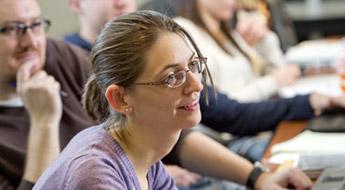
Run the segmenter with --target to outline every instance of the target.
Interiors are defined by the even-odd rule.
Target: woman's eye
[[[165,81],[169,83],[170,82],[174,80],[175,78],[174,74],[175,75],[174,73],[169,75],[168,76]]]
[[[196,60],[195,60],[191,62],[189,68],[192,72],[195,72],[199,70],[198,66],[199,67],[198,61]]]
[[[176,80],[175,74],[172,74],[168,76],[166,80],[166,83],[172,86],[175,84]]]

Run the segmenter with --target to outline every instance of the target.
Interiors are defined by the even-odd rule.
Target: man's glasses
[[[175,73],[171,73],[171,74],[167,76],[167,78],[162,81],[158,82],[138,83],[133,83],[133,85],[165,85],[172,88],[176,88],[182,85],[186,80],[186,73],[190,71],[193,73],[198,73],[198,74],[203,72],[206,66],[207,58],[205,57],[197,57],[199,58],[194,58],[188,65],[189,70],[182,70]]]
[[[41,19],[41,20],[35,22],[30,25],[26,25],[21,23],[9,23],[4,26],[0,26],[0,33],[13,38],[17,38],[22,36],[26,34],[27,29],[31,29],[33,33],[33,34],[38,35],[42,34],[45,30],[45,33],[49,28],[51,23],[50,21],[45,19]]]

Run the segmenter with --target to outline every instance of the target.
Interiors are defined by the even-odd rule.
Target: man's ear
[[[131,110],[128,104],[125,100],[124,95],[125,95],[125,91],[123,87],[121,86],[116,85],[112,85],[107,88],[105,95],[108,101],[108,102],[114,110],[123,114],[127,114],[130,113]]]
[[[80,5],[80,0],[69,0],[69,5],[72,11],[76,14],[80,13],[82,12],[81,3]]]

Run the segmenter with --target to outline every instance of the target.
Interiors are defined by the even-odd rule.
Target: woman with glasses
[[[65,189],[175,189],[175,184],[173,180],[166,172],[160,160],[170,151],[177,141],[182,129],[191,128],[200,122],[201,116],[199,106],[199,100],[200,92],[203,88],[200,77],[201,73],[206,82],[208,72],[206,62],[190,37],[180,26],[161,14],[150,12],[139,12],[120,17],[108,23],[97,39],[91,55],[93,74],[86,85],[83,100],[85,110],[92,119],[102,124],[83,131],[76,136],[64,150],[58,158],[44,173],[36,184],[35,189],[53,189],[59,187]]]
[[[192,127],[200,121],[199,97],[209,75],[206,60],[201,54],[194,42],[186,31],[169,18],[161,14],[149,11],[141,11],[118,17],[107,24],[95,42],[91,54],[93,74],[86,85],[83,97],[84,109],[93,120],[102,124],[86,129],[75,136],[55,161],[43,174],[37,182],[33,189],[144,189],[176,189],[174,181],[166,172],[160,160],[170,151],[179,137],[182,129],[187,129]],[[221,176],[244,184],[251,172],[257,176],[250,184],[255,184],[257,189],[265,189],[286,184],[291,181],[297,187],[305,188],[310,186],[310,181],[300,170],[288,170],[275,175],[252,170],[254,166],[247,161],[235,155],[224,151],[223,156],[231,156],[234,162],[222,164],[234,169],[231,171],[222,171]],[[213,143],[204,145],[208,148],[214,147],[218,149],[220,145]],[[204,172],[210,175],[218,175],[212,171]],[[203,85],[201,81],[202,74]]]

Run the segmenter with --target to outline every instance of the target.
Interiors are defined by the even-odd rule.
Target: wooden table
[[[276,144],[290,139],[298,135],[304,129],[307,124],[308,121],[297,121],[289,122],[285,121],[280,123],[277,129],[274,134],[273,138],[268,146],[266,151],[261,161],[262,163],[273,171],[277,169],[279,165],[271,164],[268,163],[268,159],[272,156],[271,151],[272,146]]]

